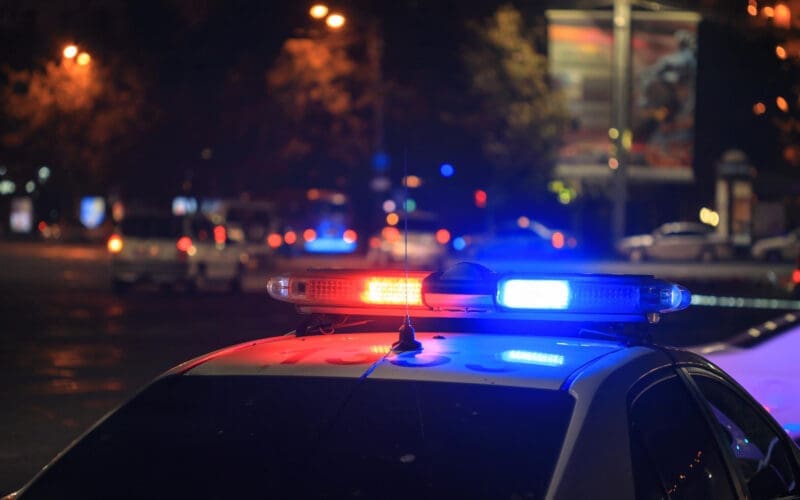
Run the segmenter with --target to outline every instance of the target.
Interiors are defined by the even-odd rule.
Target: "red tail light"
[[[192,247],[193,245],[191,238],[187,236],[183,236],[177,240],[176,246],[179,251],[187,254]]]
[[[443,228],[436,231],[435,235],[436,241],[440,244],[444,245],[448,243],[451,238],[451,233],[446,229]]]
[[[351,229],[347,229],[343,234],[343,240],[347,243],[352,243],[356,242],[357,238],[357,232]]]
[[[795,269],[792,274],[792,279],[793,283],[798,284],[800,284],[800,269]]]
[[[221,245],[225,243],[227,239],[227,236],[225,227],[221,225],[214,226],[213,232],[214,240],[216,244]]]

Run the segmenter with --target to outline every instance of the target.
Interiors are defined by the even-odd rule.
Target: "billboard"
[[[632,16],[631,49],[631,97],[630,108],[632,137],[628,165],[628,177],[656,181],[688,181],[692,179],[694,132],[695,88],[697,68],[697,27],[700,15],[687,12],[634,12]],[[548,10],[548,53],[551,76],[565,95],[573,123],[558,154],[557,174],[567,176],[609,176],[609,161],[612,108],[611,98],[613,33],[611,12]]]

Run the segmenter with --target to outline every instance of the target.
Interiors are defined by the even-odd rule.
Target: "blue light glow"
[[[540,309],[563,310],[568,308],[570,301],[570,286],[568,281],[562,280],[516,279],[509,279],[498,284],[498,303],[502,306],[515,309]]]
[[[442,176],[448,178],[454,175],[454,169],[453,165],[448,163],[445,163],[440,166],[440,172]]]
[[[453,248],[458,251],[463,251],[466,246],[466,242],[464,238],[462,237],[456,237],[453,241]]]
[[[306,242],[304,248],[308,253],[351,253],[355,251],[357,246],[357,242],[347,242],[341,237],[324,237],[319,237],[312,241]]]
[[[515,363],[534,364],[544,366],[562,366],[565,361],[564,356],[556,354],[535,351],[519,350],[508,350],[501,353],[501,358],[505,361]]]

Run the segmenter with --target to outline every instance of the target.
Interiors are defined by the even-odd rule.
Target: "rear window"
[[[176,376],[160,380],[87,436],[41,476],[27,492],[26,498],[131,496],[232,497],[353,497],[372,498],[403,497],[538,498],[544,495],[572,412],[573,400],[567,393],[523,388],[429,382],[316,378]]]
[[[121,231],[123,235],[132,237],[143,238],[176,238],[182,236],[182,219],[178,217],[144,216],[126,217],[121,223]]]

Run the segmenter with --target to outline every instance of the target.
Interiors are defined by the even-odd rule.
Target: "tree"
[[[103,186],[113,175],[110,162],[135,141],[133,132],[142,128],[143,88],[136,73],[119,65],[104,65],[93,59],[89,64],[81,65],[69,58],[58,62],[51,61],[36,69],[16,70],[8,66],[2,69],[7,84],[0,89],[0,96],[5,114],[4,129],[0,138],[6,149],[16,151],[15,160],[34,169],[38,162],[46,161],[57,170],[66,170],[75,183],[94,189]]]
[[[523,192],[533,195],[546,192],[545,186],[549,176],[557,146],[569,119],[562,96],[550,86],[546,56],[538,52],[534,30],[526,25],[520,12],[511,5],[503,5],[488,19],[471,27],[478,43],[464,51],[464,60],[469,74],[472,90],[479,100],[479,113],[468,118],[472,125],[481,129],[484,155],[494,167],[493,180],[489,195],[489,203],[502,204],[502,199]]]

